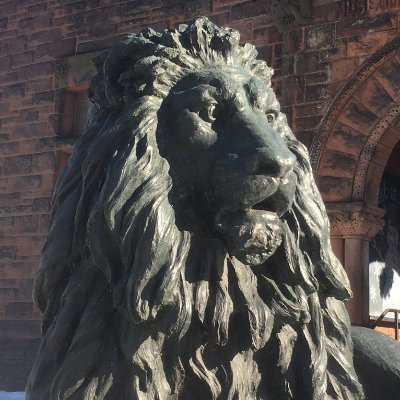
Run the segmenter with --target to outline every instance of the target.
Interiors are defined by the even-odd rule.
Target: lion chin
[[[348,280],[329,243],[329,225],[324,206],[314,182],[307,151],[293,136],[271,86],[272,70],[261,60],[252,44],[241,46],[238,31],[218,27],[203,17],[192,23],[159,33],[149,29],[128,36],[123,42],[93,60],[98,72],[91,82],[89,94],[94,107],[89,130],[81,137],[55,188],[51,226],[35,281],[33,298],[43,314],[43,340],[27,385],[27,400],[128,400],[268,399],[273,400],[359,400],[364,396],[353,367],[349,320],[343,303],[351,295]]]

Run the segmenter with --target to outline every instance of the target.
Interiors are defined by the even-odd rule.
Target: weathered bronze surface
[[[371,329],[360,327],[353,327],[351,332],[354,346],[354,363],[359,379],[363,386],[367,400],[397,400],[399,397],[400,381],[400,343],[382,334],[378,333]]]
[[[258,59],[253,45],[239,46],[239,34],[231,29],[218,27],[201,17],[191,25],[158,33],[148,29],[130,36],[94,61],[98,72],[91,82],[90,97],[95,106],[90,126],[77,145],[56,186],[53,201],[52,227],[44,248],[34,290],[35,301],[43,314],[43,342],[26,389],[30,400],[152,399],[263,399],[281,400],[363,399],[362,389],[354,370],[349,319],[343,303],[351,294],[346,274],[331,250],[327,215],[313,178],[307,151],[293,136],[271,87],[272,69]]]

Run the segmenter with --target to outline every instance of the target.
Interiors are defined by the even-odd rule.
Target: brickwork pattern
[[[282,82],[286,83],[283,93],[283,102],[292,118],[292,125],[299,139],[310,147],[314,135],[318,130],[321,121],[332,101],[340,90],[362,65],[380,49],[398,37],[399,29],[400,7],[392,7],[390,2],[369,0],[369,9],[358,8],[353,4],[362,2],[347,1],[314,0],[312,25],[300,28],[296,31],[285,34],[283,40]],[[350,7],[345,14],[342,5],[346,3]],[[377,91],[371,91],[370,95],[375,95]],[[354,146],[360,146],[354,141]]]
[[[0,341],[0,390],[13,390],[22,389],[40,338],[40,316],[30,300],[34,273],[38,266],[41,247],[49,226],[49,206],[55,176],[66,154],[57,154],[55,145],[59,131],[60,113],[63,108],[64,90],[56,86],[55,77],[63,67],[62,58],[105,49],[118,42],[125,33],[149,27],[159,30],[192,20],[196,16],[205,15],[219,25],[228,25],[239,30],[243,41],[251,42],[257,46],[259,53],[275,70],[274,86],[296,134],[306,145],[310,144],[324,114],[337,93],[349,78],[374,52],[397,36],[399,28],[399,10],[391,8],[382,11],[357,9],[342,10],[342,2],[327,0],[314,0],[313,18],[309,25],[283,34],[274,26],[266,0],[55,0],[0,0]],[[343,164],[353,157],[350,150],[343,158]]]

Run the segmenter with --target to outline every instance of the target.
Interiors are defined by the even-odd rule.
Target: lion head
[[[52,225],[44,250],[34,289],[35,302],[43,313],[43,342],[27,385],[29,400],[55,399],[361,399],[363,394],[353,368],[349,321],[342,302],[350,296],[349,281],[330,247],[328,219],[313,178],[306,148],[294,138],[271,87],[272,69],[256,58],[257,52],[251,44],[239,45],[239,33],[229,28],[219,28],[203,17],[192,24],[158,33],[150,29],[129,36],[120,44],[94,60],[98,73],[91,82],[90,97],[95,107],[87,132],[82,136],[57,183],[53,203]]]

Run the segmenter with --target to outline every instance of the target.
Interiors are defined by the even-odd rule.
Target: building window
[[[64,137],[77,137],[84,133],[87,124],[88,114],[90,111],[91,104],[87,96],[87,91],[74,92],[66,89],[63,101],[64,103],[61,118],[61,123],[59,136]]]
[[[61,100],[59,108],[60,116],[60,120],[56,141],[56,148],[58,163],[56,172],[57,177],[67,162],[76,142],[77,138],[85,132],[92,104],[88,99],[87,92],[89,81],[96,72],[91,62],[92,58],[99,54],[99,52],[94,52],[58,60],[56,64],[55,75],[55,83],[57,88],[61,90]]]

